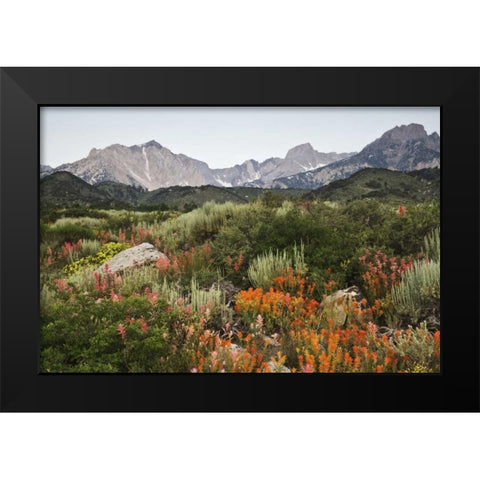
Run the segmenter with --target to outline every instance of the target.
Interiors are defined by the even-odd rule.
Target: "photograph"
[[[40,373],[440,373],[440,107],[51,107],[40,108]]]

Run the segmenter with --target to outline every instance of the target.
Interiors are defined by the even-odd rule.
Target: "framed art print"
[[[10,411],[479,411],[478,252],[479,70],[474,68],[3,68],[1,74],[1,407]]]

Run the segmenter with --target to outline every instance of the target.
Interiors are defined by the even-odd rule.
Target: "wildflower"
[[[377,326],[373,323],[370,320],[367,325],[367,330],[370,334],[375,335],[377,331]]]
[[[120,323],[117,328],[118,334],[120,334],[122,338],[122,340],[125,340],[126,336],[126,330],[123,324],[121,323]]]
[[[141,318],[138,320],[141,325],[141,328],[142,332],[146,333],[148,331],[148,327],[147,323],[144,318]]]
[[[111,300],[114,302],[120,302],[123,298],[123,297],[118,295],[112,290],[110,294]]]
[[[302,372],[305,373],[313,373],[314,370],[313,369],[312,365],[309,364],[309,363],[302,365]]]
[[[373,352],[370,352],[368,355],[368,359],[375,360],[376,362],[377,358],[377,353]]]
[[[438,329],[434,334],[433,336],[434,340],[434,353],[438,358],[440,354],[440,332]]]

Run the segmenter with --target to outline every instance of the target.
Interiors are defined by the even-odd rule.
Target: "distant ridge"
[[[223,203],[229,201],[235,203],[246,203],[263,195],[266,190],[254,187],[231,187],[227,188],[207,185],[193,187],[185,186],[177,186],[162,188],[150,191],[137,187],[109,181],[103,182],[97,185],[91,185],[69,172],[58,171],[40,180],[40,199],[42,207],[62,207],[80,206],[130,208],[168,207],[177,209],[194,208],[202,205],[208,201]],[[277,191],[284,198],[303,195],[305,190],[286,189]]]
[[[152,140],[143,144],[128,147],[116,143],[103,149],[91,149],[88,156],[75,162],[64,164],[54,169],[44,165],[41,171],[43,176],[60,171],[68,171],[92,185],[108,182],[115,182],[151,190],[175,186],[193,186],[210,185],[222,187],[247,186],[269,187],[276,178],[310,170],[349,157],[353,153],[319,153],[308,143],[290,149],[285,158],[273,157],[261,162],[251,159],[232,167],[220,169],[211,169],[206,163],[183,154],[176,154],[156,141]]]
[[[317,199],[345,203],[355,200],[374,198],[385,200],[395,200],[403,202],[411,202],[440,201],[440,172],[439,168],[422,169],[409,172],[403,172],[386,169],[372,168],[365,168],[344,179],[334,181],[305,195],[304,199],[311,200]]]
[[[273,183],[273,187],[284,188],[317,188],[330,182],[348,177],[354,173],[365,168],[383,168],[407,172],[418,169],[440,167],[440,136],[435,132],[428,136],[422,125],[416,124],[396,126],[368,145],[360,152],[348,158],[311,171],[276,179]]]
[[[438,168],[417,170],[409,172],[402,172],[386,169],[368,168],[357,172],[346,179],[336,181],[312,191],[301,189],[264,189],[256,187],[219,187],[207,185],[194,187],[177,186],[158,189],[151,191],[113,182],[104,182],[95,186],[90,185],[69,172],[56,172],[40,181],[40,197],[42,207],[60,207],[81,206],[129,208],[157,208],[164,207],[183,210],[199,207],[207,201],[245,203],[263,196],[267,192],[277,198],[297,198],[307,200],[317,199],[345,203],[360,199],[375,198],[405,202],[422,202],[430,200],[439,200],[440,190],[440,172]]]

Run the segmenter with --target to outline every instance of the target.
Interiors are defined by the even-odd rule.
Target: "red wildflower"
[[[123,324],[121,322],[118,326],[117,330],[119,335],[121,335],[123,341],[126,337],[126,330]]]

